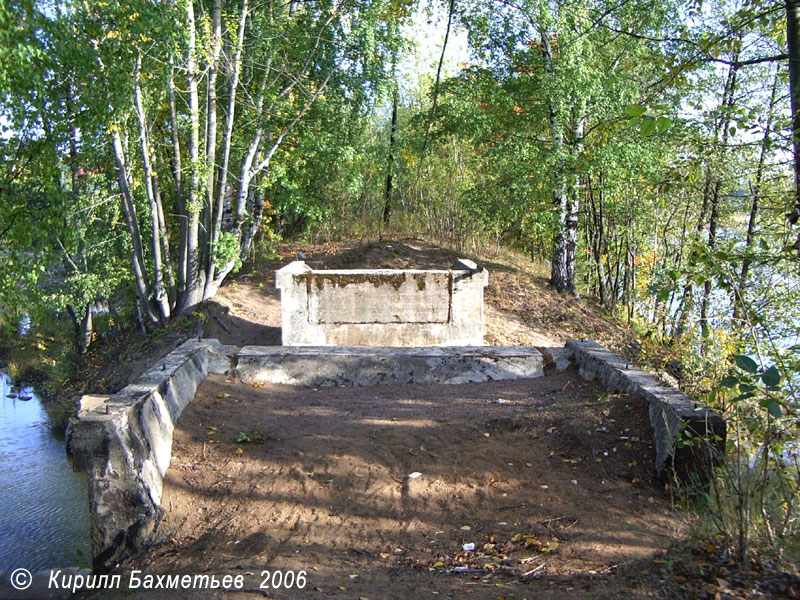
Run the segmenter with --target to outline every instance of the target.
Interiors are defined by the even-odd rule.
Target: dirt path
[[[152,573],[190,573],[245,574],[245,597],[402,599],[409,598],[606,598],[619,582],[608,576],[616,565],[651,557],[672,543],[682,526],[663,493],[652,484],[652,450],[645,407],[637,397],[609,396],[570,372],[540,379],[458,385],[421,385],[323,389],[273,386],[258,388],[211,375],[180,419],[163,496],[168,542],[147,552],[135,565]],[[305,589],[261,590],[259,576],[263,570],[307,571]],[[240,431],[252,441],[236,443]],[[628,587],[623,597],[637,597]],[[471,542],[476,551],[462,549]]]

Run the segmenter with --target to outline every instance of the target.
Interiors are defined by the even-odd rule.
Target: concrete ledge
[[[193,398],[197,387],[210,372],[223,373],[228,371],[235,348],[223,346],[216,340],[189,340],[165,357],[133,383],[111,397],[83,396],[79,408],[79,421],[70,429],[69,442],[75,469],[88,473],[94,566],[96,571],[104,571],[135,554],[155,539],[156,531],[162,512],[160,505],[163,477],[170,462],[173,429],[182,410]]]
[[[642,396],[649,404],[649,418],[654,431],[656,450],[656,467],[660,477],[665,478],[674,473],[682,476],[689,472],[704,476],[717,455],[725,450],[726,424],[721,415],[696,402],[679,390],[662,382],[654,376],[629,363],[621,357],[593,341],[581,341],[569,340],[565,346],[573,351],[573,358],[579,367],[579,374],[586,380],[598,379],[607,390],[624,392]],[[688,433],[685,437],[690,443],[678,444],[681,434]]]
[[[533,347],[451,347],[388,348],[384,347],[321,347],[305,346],[287,347],[245,346],[239,352],[235,374],[244,381],[315,386],[319,387],[417,383],[457,383],[480,382],[516,378],[530,378],[543,376],[543,356]]]

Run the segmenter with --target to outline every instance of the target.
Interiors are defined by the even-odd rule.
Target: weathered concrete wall
[[[163,476],[170,462],[173,430],[182,410],[193,398],[197,387],[209,373],[226,373],[229,369],[234,348],[222,346],[217,340],[189,340],[168,355],[134,382],[112,396],[84,396],[81,400],[78,422],[70,429],[69,446],[73,456],[75,469],[88,473],[94,566],[96,571],[103,571],[133,555],[154,540],[158,523],[162,513],[160,506]]]
[[[543,376],[543,359],[541,353],[530,347],[438,347],[404,348],[322,347],[287,347],[247,346],[242,348],[237,357],[236,376],[245,381],[326,387],[331,386],[359,386],[414,383],[466,383],[518,378],[530,378]]]
[[[619,356],[593,341],[581,341],[569,340],[565,346],[573,351],[573,359],[579,367],[579,373],[587,380],[598,379],[608,391],[620,391],[641,396],[648,401],[650,422],[653,428],[656,447],[656,468],[663,479],[674,472],[681,476],[689,472],[705,476],[704,471],[724,449],[727,425],[721,415],[696,402],[679,390],[662,382],[656,377],[629,363]],[[683,434],[685,444],[678,444]],[[686,436],[687,431],[692,438]]]
[[[482,345],[484,330],[484,289],[488,283],[488,273],[466,259],[460,259],[453,270],[338,270],[314,271],[301,261],[293,262],[276,272],[276,287],[281,290],[282,322],[282,341],[285,346],[307,345],[316,346],[387,346]]]

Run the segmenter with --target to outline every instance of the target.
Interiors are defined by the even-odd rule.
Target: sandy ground
[[[638,398],[608,395],[570,372],[538,379],[458,385],[421,385],[320,389],[279,386],[257,387],[210,375],[180,419],[163,493],[165,541],[132,565],[152,573],[187,573],[244,574],[246,585],[241,597],[300,598],[506,598],[639,597],[629,588],[621,596],[612,590],[622,584],[610,575],[620,566],[654,556],[674,542],[682,526],[666,496],[653,482],[652,448],[645,408]],[[304,589],[260,589],[262,571],[307,572]],[[183,597],[216,597],[192,592]]]

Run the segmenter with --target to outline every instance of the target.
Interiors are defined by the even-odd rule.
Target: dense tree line
[[[312,138],[309,130],[319,129],[313,143],[324,144],[324,136],[338,137],[337,126],[358,121],[385,75],[387,60],[398,42],[397,26],[407,8],[398,2],[226,2],[140,2],[5,2],[0,15],[3,25],[3,123],[9,134],[3,138],[2,250],[8,264],[3,275],[3,312],[29,311],[31,303],[75,314],[83,349],[90,338],[91,310],[96,299],[134,300],[140,322],[165,324],[173,314],[184,314],[214,295],[224,278],[248,256],[256,238],[270,222],[272,189],[297,183],[287,172],[304,157],[300,146]],[[297,135],[302,121],[308,121],[305,136]]]

